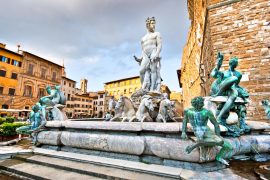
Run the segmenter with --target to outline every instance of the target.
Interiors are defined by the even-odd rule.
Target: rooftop
[[[0,50],[3,50],[18,56],[21,56],[22,58],[22,55],[16,52],[12,51],[0,46]]]
[[[125,78],[112,81],[106,82],[103,84],[108,84],[117,82],[127,80],[139,78],[139,76],[134,76],[126,78]]]
[[[25,53],[40,59],[47,62],[51,63],[57,66],[62,68],[63,66],[48,60],[34,54],[30,53],[26,51],[23,51],[23,55]]]
[[[76,81],[66,77],[67,76],[62,76],[63,79],[68,79],[66,80],[72,81],[76,83]]]

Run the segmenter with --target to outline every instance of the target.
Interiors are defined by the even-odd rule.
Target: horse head
[[[120,97],[116,104],[115,108],[119,110],[120,109],[124,107],[125,103],[124,101],[124,97],[122,96],[120,96]]]
[[[150,95],[146,95],[142,97],[142,101],[144,104],[144,105],[148,110],[153,111],[154,111],[154,106],[152,101],[152,97]]]
[[[110,111],[116,108],[116,103],[114,99],[111,99],[109,102],[109,109]]]

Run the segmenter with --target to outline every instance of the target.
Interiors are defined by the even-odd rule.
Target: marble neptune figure
[[[155,26],[156,22],[154,17],[151,18],[147,17],[146,22],[147,34],[143,37],[141,41],[142,51],[142,57],[138,58],[134,55],[135,60],[140,63],[140,80],[142,85],[142,89],[148,91],[153,91],[160,92],[161,80],[160,71],[161,67],[160,60],[161,60],[160,55],[162,45],[161,36],[159,32],[155,32]]]

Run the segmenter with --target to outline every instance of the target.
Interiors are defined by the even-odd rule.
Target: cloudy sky
[[[67,76],[79,82],[82,77],[88,79],[88,91],[102,90],[105,82],[137,75],[139,74],[139,66],[133,59],[133,55],[140,56],[141,52],[140,39],[146,33],[145,20],[148,16],[156,16],[156,30],[161,33],[163,42],[163,48],[161,53],[162,59],[162,65],[161,74],[165,84],[167,84],[171,90],[179,90],[176,71],[180,67],[181,61],[182,51],[186,41],[189,25],[186,0],[96,0],[0,0],[1,7],[0,16],[0,42],[7,44],[7,48],[16,51],[16,45],[20,44],[23,50],[27,51],[59,64],[64,63],[66,68]]]

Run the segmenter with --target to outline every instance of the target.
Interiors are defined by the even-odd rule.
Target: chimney
[[[6,44],[2,43],[0,43],[0,47],[3,48],[7,47],[6,46]]]
[[[20,51],[20,47],[22,47],[18,44],[17,46],[18,48],[17,52],[19,53]]]

